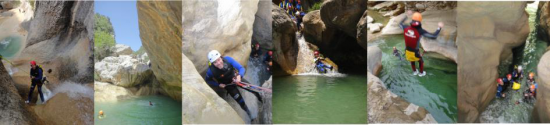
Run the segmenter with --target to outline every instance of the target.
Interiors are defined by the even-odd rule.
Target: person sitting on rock
[[[524,93],[524,100],[525,102],[529,102],[531,100],[536,98],[536,89],[535,85],[531,85]]]
[[[325,68],[327,68],[331,70],[333,69],[333,66],[326,64],[325,65],[323,61],[326,59],[322,56],[323,55],[318,52],[320,51],[314,51],[315,60],[314,58],[315,64],[317,69],[322,72],[326,72]]]
[[[402,60],[400,52],[398,49],[396,49],[395,45],[393,48],[393,55],[399,58],[399,60]]]
[[[240,83],[242,78],[245,73],[245,68],[235,60],[231,57],[227,56],[222,57],[220,53],[216,50],[213,50],[208,53],[208,58],[210,65],[207,70],[205,80],[209,85],[216,86],[220,88],[225,89],[231,96],[249,116],[251,115],[249,110],[241,93],[237,87],[234,83]]]
[[[400,23],[400,28],[404,30],[405,44],[405,54],[406,58],[411,64],[414,76],[415,75],[423,76],[427,74],[424,70],[424,65],[422,55],[421,56],[419,52],[420,42],[420,38],[421,36],[433,39],[437,38],[437,37],[443,26],[443,22],[439,22],[438,26],[439,26],[435,33],[430,33],[425,30],[421,27],[422,16],[421,14],[417,12],[413,13],[412,11],[408,11],[408,15],[412,15],[412,20],[414,20],[410,23],[410,27],[403,24],[407,19],[408,18],[404,18]],[[420,72],[419,73],[416,69],[415,62],[419,62],[419,68]]]
[[[260,53],[261,52],[259,43],[256,43],[254,46],[250,55],[252,58],[256,58],[259,57]]]
[[[296,14],[296,18],[297,28],[299,32],[301,31],[302,27],[301,28],[302,19],[300,11],[297,11]]]
[[[529,76],[527,80],[529,84],[530,83],[532,86],[535,82],[535,78],[534,77],[535,75],[532,71],[531,73],[530,71]]]
[[[36,62],[34,61],[29,62],[31,63],[30,77],[31,79],[31,86],[27,101],[24,102],[28,104],[29,104],[32,98],[32,96],[35,86],[38,86],[38,90],[40,98],[42,101],[43,102],[45,101],[44,98],[42,91],[42,85],[43,75],[43,71],[41,67],[37,66]]]
[[[513,80],[518,81],[519,81],[520,78],[523,78],[523,73],[522,66],[517,66],[517,68],[515,68],[512,74],[513,78]]]
[[[503,98],[505,97],[504,88],[505,88],[503,80],[500,78],[498,78],[497,81],[497,91],[496,98]]]
[[[506,74],[508,75],[504,78],[502,78],[503,82],[504,82],[503,91],[506,91],[509,86],[513,84],[514,80],[512,79],[512,75],[510,74]]]
[[[267,70],[271,72],[270,69],[272,65],[272,63],[273,55],[272,57],[273,52],[272,51],[268,51],[268,52],[264,58],[264,63],[266,63],[268,65]]]

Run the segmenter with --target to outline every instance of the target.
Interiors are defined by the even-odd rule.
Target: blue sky
[[[127,45],[131,47],[133,51],[137,51],[141,46],[141,40],[139,34],[138,17],[136,5],[136,1],[95,1],[95,12],[105,16],[109,17],[114,29],[115,33],[115,39],[117,43],[123,44]]]

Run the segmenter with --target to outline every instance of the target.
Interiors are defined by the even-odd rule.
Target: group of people
[[[521,80],[524,78],[523,67],[521,66],[515,66],[513,71],[512,72],[512,73],[506,75],[506,77],[502,78],[497,78],[497,92],[496,97],[499,98],[505,98],[506,96],[505,92],[507,91],[510,86],[511,86],[513,90],[520,90],[522,84]],[[529,87],[523,92],[523,98],[525,102],[528,102],[536,98],[536,90],[538,86],[538,85],[535,80],[535,73],[531,72],[530,72],[526,81],[526,83]]]
[[[269,50],[264,56],[263,59],[263,63],[267,65],[267,71],[270,72],[271,72],[272,63],[273,55],[273,51]],[[255,43],[253,47],[252,46],[252,50],[250,56],[252,58],[260,58],[261,52],[260,45],[259,43]]]
[[[302,28],[301,25],[303,18],[304,17],[306,13],[303,10],[301,0],[283,0],[279,5],[279,7],[285,10],[287,10],[286,11],[296,23],[296,24],[298,31],[301,31]]]

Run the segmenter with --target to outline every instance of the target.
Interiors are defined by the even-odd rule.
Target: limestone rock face
[[[370,46],[372,47],[368,47],[368,54],[367,59],[368,57],[368,64],[367,62],[368,67],[368,71],[373,74],[376,75],[381,71],[382,67],[381,58],[382,60],[382,53],[380,49],[376,46]]]
[[[117,44],[110,49],[113,51],[113,55],[112,56],[126,55],[130,55],[134,52],[133,51],[130,47],[130,46],[125,45],[121,44]]]
[[[297,54],[299,51],[299,47],[295,32],[297,31],[296,25],[285,11],[274,4],[271,5],[273,9],[271,14],[273,19],[272,27],[273,33],[272,37],[273,43],[275,49],[274,54],[274,59],[279,66],[288,74],[292,74],[296,68],[297,62]]]
[[[548,107],[550,103],[549,95],[550,85],[550,79],[544,76],[546,76],[550,75],[550,53],[546,52],[541,58],[538,64],[537,69],[538,69],[536,78],[538,85],[538,87],[536,91],[537,93],[537,100],[535,105],[535,109],[533,111],[533,118],[534,122],[541,123],[546,123],[550,122],[550,108]]]
[[[125,87],[132,87],[144,83],[152,78],[153,73],[149,66],[144,62],[139,62],[138,60],[127,55],[123,55],[118,57],[106,57],[101,61],[94,64],[95,71],[99,77],[99,81],[104,82],[109,82],[115,85]]]
[[[38,64],[53,70],[53,76],[57,76],[61,80],[70,80],[85,83],[92,83],[93,79],[93,54],[92,50],[93,46],[93,16],[94,2],[90,1],[35,1],[35,7],[36,7],[33,18],[29,22],[28,34],[25,47],[21,52],[19,56],[12,60],[19,69],[28,69],[28,62],[35,60]]]
[[[182,79],[183,83],[182,90],[182,109],[186,109],[182,111],[182,124],[198,124],[202,123],[215,124],[225,124],[229,123],[236,124],[244,124],[243,120],[237,113],[227,102],[217,95],[217,94],[204,80],[204,79],[195,68],[194,64],[184,55],[182,55],[182,65],[183,71]]]
[[[367,0],[326,0],[323,4],[320,10],[322,20],[327,27],[333,27],[342,31],[346,33],[346,34],[355,38],[357,34],[357,24],[367,8]]]
[[[25,108],[25,103],[21,97],[18,93],[16,88],[14,84],[15,84],[11,77],[8,73],[1,61],[0,62],[0,104],[3,104],[0,108],[0,120],[0,124],[36,124],[34,119],[31,115]]]
[[[255,17],[253,25],[253,29],[252,42],[256,42],[260,43],[260,47],[264,49],[271,50],[273,50],[272,35],[272,24],[273,18],[271,18],[272,1],[259,1],[258,4],[258,9],[255,15]]]
[[[528,14],[525,12],[526,2],[458,2],[457,13],[456,19],[459,32],[457,36],[458,55],[469,55],[467,56],[458,56],[457,60],[458,68],[458,102],[458,122],[479,122],[479,116],[485,109],[496,93],[496,85],[494,82],[498,75],[497,67],[503,60],[511,57],[513,47],[516,47],[524,43],[529,33]]]
[[[181,34],[183,34],[181,25],[182,17],[181,15],[182,11],[182,5],[181,1],[138,1],[137,5],[139,20],[140,35],[143,46],[151,62],[151,68],[156,78],[159,82],[162,88],[167,95],[176,100],[181,101],[182,97],[181,95],[182,85],[181,75],[182,71],[181,64],[182,55],[181,53],[182,39]]]
[[[414,104],[412,104],[401,98],[390,91],[386,88],[381,80],[369,72],[367,75],[368,79],[367,85],[368,87],[368,92],[367,96],[368,100],[367,108],[368,112],[368,122],[371,123],[436,123],[436,122],[432,115],[425,109]]]
[[[183,14],[183,26],[184,30],[183,39],[183,52],[195,65],[197,70],[204,76],[208,66],[207,53],[212,50],[217,50],[224,56],[229,56],[233,58],[242,65],[246,67],[251,49],[251,44],[253,32],[253,28],[259,4],[258,0],[226,1],[213,1],[187,0],[182,2],[184,7]],[[260,22],[266,23],[262,19]],[[266,24],[257,24],[261,26]],[[264,6],[265,2],[260,6]],[[268,35],[263,33],[261,34]]]
[[[315,10],[308,13],[303,17],[303,21],[302,23],[304,26],[303,32],[305,37],[310,37],[317,41],[322,41],[322,32],[326,29],[325,25],[321,19],[320,16],[320,12],[319,10]]]

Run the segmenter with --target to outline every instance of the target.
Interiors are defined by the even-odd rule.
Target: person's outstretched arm
[[[235,60],[232,58],[228,56],[225,56],[224,59],[236,69],[238,69],[239,73],[240,76],[243,77],[244,77],[245,72],[245,68],[241,65]]]

